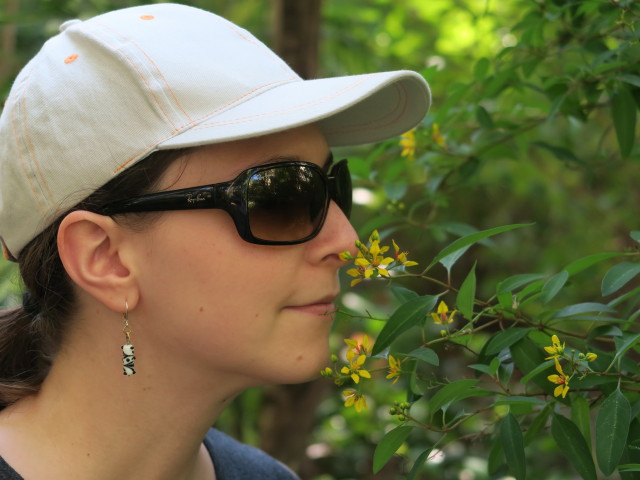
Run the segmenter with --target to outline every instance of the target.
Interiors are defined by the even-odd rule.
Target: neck
[[[120,346],[125,338],[115,327],[116,333],[95,331],[92,335],[71,333],[38,394],[24,399],[0,412],[0,454],[26,478],[90,478],[94,479],[133,478],[193,480],[213,472],[207,455],[203,455],[202,439],[222,410],[245,386],[231,376],[216,372],[203,372],[188,362],[188,355],[180,356],[171,351],[155,351],[142,332],[132,340],[136,348],[136,374],[128,377],[122,374]]]

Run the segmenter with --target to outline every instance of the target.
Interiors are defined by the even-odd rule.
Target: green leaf
[[[621,472],[640,472],[640,464],[626,464],[624,465],[619,465],[618,467],[618,471]]]
[[[636,105],[634,99],[629,90],[626,86],[621,86],[612,96],[611,108],[612,112],[613,120],[621,156],[625,158],[631,153],[635,140],[636,116]]]
[[[534,440],[536,436],[546,425],[549,416],[551,412],[551,405],[547,404],[533,420],[529,426],[524,436],[524,441],[525,445],[530,444]]]
[[[564,318],[585,313],[595,312],[599,313],[604,312],[615,312],[615,310],[607,305],[599,303],[593,302],[585,302],[587,303],[582,303],[568,306],[558,311],[554,316],[554,318]]]
[[[419,323],[424,319],[427,313],[433,309],[438,298],[437,296],[426,295],[412,299],[400,306],[392,315],[386,323],[377,338],[372,350],[372,355],[377,355],[390,345],[398,336]]]
[[[439,360],[438,356],[435,351],[429,348],[425,348],[421,347],[410,352],[406,356],[417,359],[421,361],[425,362],[431,365],[438,366],[439,364]]]
[[[523,384],[529,383],[527,382],[539,374],[545,371],[554,364],[554,360],[547,360],[543,363],[542,363],[532,370],[528,372],[525,376],[521,378],[520,382]]]
[[[498,437],[493,443],[490,450],[488,458],[487,470],[490,475],[494,478],[495,474],[502,469],[505,464],[505,459],[501,441]]]
[[[425,462],[433,449],[429,448],[421,453],[415,461],[409,473],[406,478],[406,480],[413,480],[419,472]]]
[[[469,367],[475,370],[486,374],[491,376],[496,372],[492,373],[490,365],[480,364],[470,364]]]
[[[564,147],[553,145],[546,142],[540,141],[536,141],[531,144],[540,147],[550,152],[559,160],[567,163],[574,164],[580,164],[585,163],[580,159],[570,150]],[[567,99],[563,96],[563,100]]]
[[[545,277],[541,274],[517,274],[506,279],[498,284],[497,289],[497,294],[511,293],[514,290],[522,286]]]
[[[514,362],[521,372],[530,372],[537,368],[545,361],[543,348],[533,342],[527,337],[526,337],[511,346],[510,349]],[[531,377],[531,380],[545,392],[551,392],[553,385],[547,380],[547,376],[543,371]]]
[[[510,329],[501,331],[494,335],[489,341],[484,351],[485,355],[494,355],[509,347],[523,338],[531,331],[531,328],[510,328]]]
[[[419,296],[416,292],[407,288],[398,286],[393,284],[390,288],[392,293],[396,299],[400,302],[404,303],[410,300]]]
[[[596,456],[601,471],[606,475],[611,475],[616,468],[624,451],[630,423],[630,404],[626,398],[618,388],[610,396],[606,398],[601,407],[596,422]]]
[[[376,473],[380,471],[404,442],[414,428],[410,426],[399,426],[387,433],[381,440],[376,447],[373,458],[373,472]]]
[[[542,300],[544,304],[546,304],[553,299],[566,283],[569,277],[569,274],[567,270],[562,270],[547,281],[542,288]]]
[[[623,253],[600,253],[598,254],[590,255],[574,261],[565,267],[565,270],[572,276],[590,267],[599,262],[624,255]]]
[[[625,82],[640,88],[640,76],[629,74],[621,74],[617,76],[617,78]]]
[[[486,78],[488,72],[491,65],[489,60],[483,57],[479,59],[476,63],[474,67],[474,79],[478,82],[483,82]]]
[[[585,398],[579,395],[573,395],[571,403],[571,418],[583,435],[589,448],[591,448],[591,437],[590,414],[590,410],[588,402]]]
[[[508,396],[496,401],[493,405],[495,406],[506,405],[544,405],[547,403],[541,399],[536,397],[514,396]]]
[[[461,249],[478,242],[484,239],[507,231],[533,225],[531,224],[514,224],[494,228],[473,233],[460,238],[456,240],[442,250],[436,256],[429,265],[427,269],[431,268],[443,258]]]
[[[603,297],[609,295],[615,292],[621,288],[637,275],[640,273],[640,264],[628,262],[624,262],[612,267],[605,275],[602,281],[601,289]]]
[[[508,460],[508,465],[517,480],[524,480],[526,476],[526,468],[524,446],[523,436],[519,425],[515,417],[510,413],[503,418],[500,427],[500,435],[505,456]]]
[[[452,268],[459,259],[471,246],[467,246],[444,257],[444,258],[440,259],[440,263],[444,266],[448,273]]]
[[[471,389],[480,381],[473,379],[463,379],[447,384],[435,393],[428,403],[429,409],[432,415],[434,413],[444,406],[461,399],[476,396]]]
[[[637,242],[640,243],[640,231],[632,231],[630,234],[631,238]]]
[[[590,451],[582,434],[576,425],[570,420],[563,416],[554,413],[551,429],[552,435],[560,451],[564,454],[575,469],[581,476],[585,480],[597,480],[597,476],[592,456]]]
[[[476,119],[483,128],[488,130],[493,129],[494,125],[493,119],[486,109],[482,105],[478,105],[475,111]]]
[[[468,319],[472,319],[473,313],[473,309],[476,291],[476,280],[475,271],[476,265],[474,262],[474,265],[469,273],[463,282],[457,295],[456,302],[457,307],[464,317]]]
[[[621,337],[617,337],[614,339],[616,347],[616,353],[610,363],[610,367],[625,353],[640,340],[640,333],[632,334],[628,333],[624,333]]]

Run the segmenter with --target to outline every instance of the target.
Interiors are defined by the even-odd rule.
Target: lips
[[[334,311],[335,307],[334,301],[338,295],[328,295],[326,296],[310,302],[286,307],[286,309],[314,315],[325,315]]]

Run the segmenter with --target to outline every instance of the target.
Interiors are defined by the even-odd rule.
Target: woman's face
[[[266,383],[291,383],[312,379],[326,363],[328,354],[328,336],[332,322],[333,302],[339,291],[337,271],[344,264],[337,256],[343,250],[354,250],[356,235],[348,220],[332,201],[325,224],[319,235],[307,243],[289,246],[269,246],[250,244],[240,238],[230,216],[222,210],[207,210],[167,212],[140,235],[136,245],[137,271],[141,295],[139,304],[130,316],[139,353],[152,347],[172,358],[172,362],[202,373],[218,373],[239,381],[240,387]],[[204,147],[190,153],[185,162],[176,162],[165,175],[163,185],[168,190],[228,181],[243,170],[259,164],[296,159],[324,166],[330,151],[322,134],[313,125],[258,138]],[[144,369],[145,357],[140,353],[138,363],[139,371]],[[136,325],[136,316],[140,316],[143,325]]]

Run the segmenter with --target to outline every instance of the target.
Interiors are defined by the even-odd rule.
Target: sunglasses
[[[148,194],[108,204],[95,212],[105,215],[111,215],[135,212],[146,212],[176,210],[223,209],[230,215],[241,238],[250,243],[265,245],[291,245],[303,243],[317,236],[324,223],[332,199],[349,218],[352,205],[352,190],[351,179],[346,160],[342,160],[329,168],[328,172],[314,163],[291,161],[267,164],[247,169],[231,181],[208,185]]]

